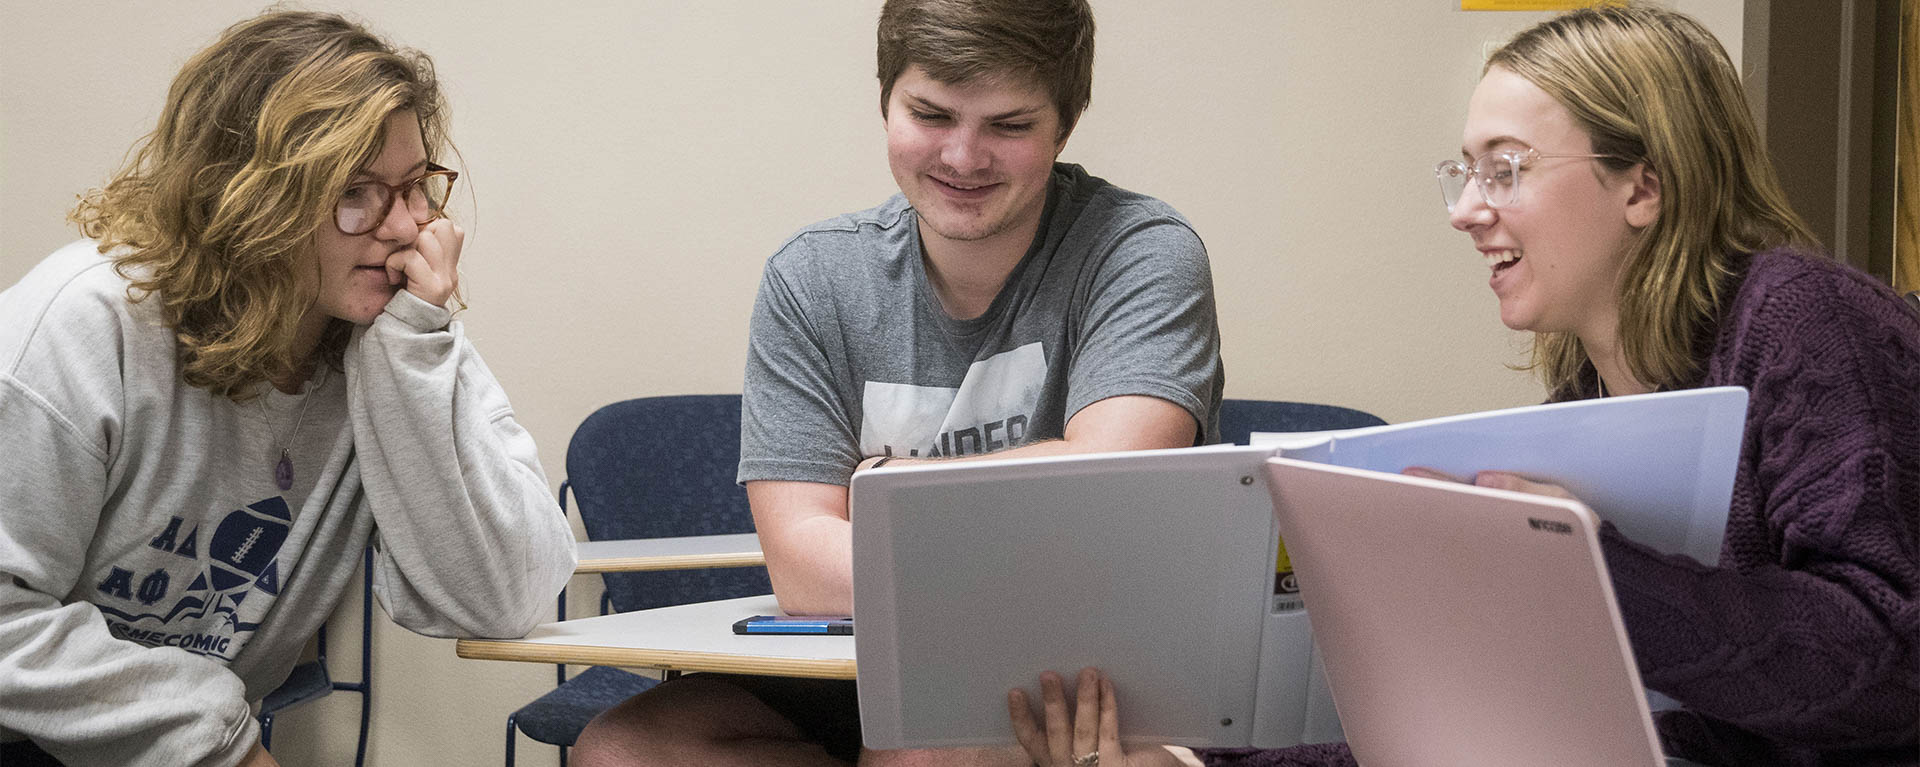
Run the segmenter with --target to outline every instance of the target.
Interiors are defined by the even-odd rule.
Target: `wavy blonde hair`
[[[1527,29],[1490,55],[1486,68],[1499,67],[1526,79],[1566,107],[1592,140],[1593,152],[1627,159],[1602,162],[1617,172],[1645,162],[1661,180],[1661,206],[1656,222],[1642,232],[1629,253],[1618,290],[1619,338],[1628,367],[1637,380],[1658,387],[1680,387],[1696,380],[1739,260],[1748,254],[1788,244],[1817,249],[1817,239],[1789,205],[1752,118],[1737,72],[1719,42],[1693,18],[1660,8],[1628,4],[1579,9]],[[1530,364],[1557,399],[1590,391],[1581,380],[1588,353],[1573,333],[1537,333]]]
[[[337,196],[355,172],[373,160],[384,143],[384,120],[398,109],[417,114],[430,159],[446,141],[445,108],[430,59],[420,52],[392,47],[360,25],[334,14],[276,10],[228,27],[214,44],[192,57],[173,81],[158,126],[137,145],[128,163],[102,188],[87,192],[69,216],[130,281],[129,300],[157,299],[166,324],[176,333],[185,382],[239,400],[252,396],[259,383],[297,372],[308,360],[293,358],[292,345],[299,320],[316,299],[318,278],[310,247],[318,227],[331,226]],[[337,319],[329,324],[318,353],[323,362],[339,369],[349,326]]]

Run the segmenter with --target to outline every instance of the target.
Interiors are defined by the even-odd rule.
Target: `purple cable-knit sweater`
[[[1883,285],[1831,260],[1780,250],[1753,255],[1718,328],[1699,386],[1743,386],[1751,395],[1720,567],[1706,568],[1687,558],[1656,553],[1605,527],[1601,542],[1644,684],[1679,700],[1686,708],[1655,715],[1667,753],[1711,765],[1920,765],[1920,319]],[[1299,767],[1354,764],[1343,744],[1321,744],[1269,751],[1229,750],[1203,754],[1212,765]]]

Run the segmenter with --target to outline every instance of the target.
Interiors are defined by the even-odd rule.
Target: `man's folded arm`
[[[793,615],[844,615],[852,613],[851,527],[849,521],[847,488],[839,485],[802,481],[758,480],[745,483],[755,525],[766,558],[769,575],[783,612]]]

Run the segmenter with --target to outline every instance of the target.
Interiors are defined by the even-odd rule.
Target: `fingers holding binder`
[[[1472,481],[1468,482],[1444,472],[1421,466],[1412,466],[1401,470],[1404,475],[1444,481],[1457,482],[1495,489],[1499,489],[1578,501],[1579,499],[1560,485],[1530,480],[1515,473],[1502,471],[1483,471],[1476,473]]]
[[[1579,499],[1558,484],[1530,480],[1513,473],[1501,471],[1483,471],[1476,474],[1473,483],[1477,486],[1499,489],[1578,501]]]
[[[1044,728],[1035,721],[1031,703],[1025,691],[1017,688],[1008,692],[1009,713],[1017,740],[1035,764],[1044,767],[1094,767],[1103,763],[1109,767],[1137,767],[1175,765],[1200,765],[1199,760],[1187,749],[1162,746],[1149,746],[1129,752],[1120,745],[1116,694],[1112,682],[1096,669],[1089,667],[1079,672],[1073,710],[1069,712],[1062,679],[1054,671],[1043,672],[1040,679]]]

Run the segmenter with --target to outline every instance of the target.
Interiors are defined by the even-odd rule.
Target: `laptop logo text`
[[[1528,522],[1532,529],[1561,534],[1571,534],[1573,530],[1571,525],[1563,522],[1529,517]]]

